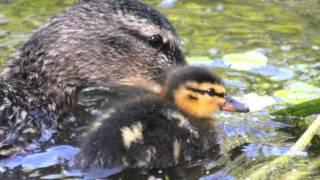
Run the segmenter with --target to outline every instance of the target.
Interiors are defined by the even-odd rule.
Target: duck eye
[[[148,39],[149,44],[153,47],[156,48],[157,48],[161,47],[163,44],[163,40],[161,36],[159,35],[154,35],[152,36]]]
[[[211,88],[207,90],[207,94],[210,96],[215,96],[216,94],[215,90],[212,88]]]

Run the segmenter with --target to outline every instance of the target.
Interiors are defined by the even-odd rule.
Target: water
[[[163,1],[150,0],[145,2],[149,3],[167,15],[177,29],[183,42],[184,50],[190,63],[209,67],[223,76],[231,94],[248,102],[254,111],[248,114],[237,114],[221,113],[215,116],[220,121],[222,157],[217,160],[202,160],[191,165],[160,170],[130,170],[112,175],[111,179],[121,178],[126,179],[157,177],[165,179],[173,179],[185,177],[192,179],[231,179],[244,178],[261,166],[284,154],[296,140],[303,131],[301,124],[314,118],[314,116],[303,119],[278,118],[270,115],[272,111],[285,107],[289,103],[294,103],[318,97],[320,84],[320,3],[316,0],[307,0],[296,1],[292,0],[214,1],[193,0]],[[7,178],[13,179],[38,178],[49,179],[81,177],[81,172],[68,168],[69,161],[78,151],[78,138],[84,133],[89,123],[80,119],[92,119],[101,113],[100,107],[104,105],[104,97],[110,93],[107,89],[92,89],[85,92],[80,98],[78,111],[74,118],[70,118],[66,123],[69,128],[58,134],[55,141],[44,147],[41,151],[21,157],[17,156],[0,162],[0,179]],[[0,62],[4,63],[9,55],[18,45],[29,37],[33,29],[38,26],[50,16],[73,4],[76,0],[45,0],[41,1],[23,0],[0,0]],[[314,170],[306,168],[308,164],[316,164],[314,160],[317,155],[316,142],[314,147],[304,152],[299,153],[288,167],[277,171],[271,176],[279,178],[288,177],[293,172],[306,172],[308,177],[319,178],[316,167]],[[96,170],[87,174],[87,178],[102,177],[108,174],[117,172],[117,170]]]

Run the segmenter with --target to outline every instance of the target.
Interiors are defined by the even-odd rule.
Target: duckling
[[[188,66],[173,71],[169,76],[161,97],[152,97],[129,100],[107,111],[96,123],[82,144],[81,151],[76,156],[74,166],[86,170],[92,168],[163,168],[186,163],[196,159],[201,158],[208,153],[218,154],[219,146],[217,142],[216,122],[210,118],[212,114],[221,110],[233,112],[249,112],[248,108],[244,105],[227,96],[223,82],[218,76],[203,68]]]
[[[33,33],[31,37],[12,55],[5,67],[1,76],[0,87],[5,87],[0,90],[2,97],[0,108],[0,156],[6,156],[21,151],[26,144],[31,141],[30,136],[38,138],[48,129],[56,130],[62,120],[73,113],[76,105],[77,93],[84,87],[100,84],[107,86],[115,84],[128,85],[148,84],[144,88],[153,87],[164,82],[166,72],[171,68],[186,64],[182,51],[179,38],[174,28],[164,15],[151,7],[136,0],[83,0],[53,17]],[[21,96],[21,102],[16,101],[16,96]]]

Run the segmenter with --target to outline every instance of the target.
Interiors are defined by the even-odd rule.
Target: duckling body
[[[155,97],[151,99],[141,99],[127,103],[115,109],[111,116],[101,121],[97,131],[89,135],[89,139],[85,143],[79,156],[79,164],[82,168],[99,167],[109,168],[116,167],[130,168],[139,167],[147,167],[162,168],[175,165],[179,163],[191,161],[195,157],[201,158],[204,152],[210,148],[218,148],[214,129],[214,124],[210,127],[211,133],[210,143],[204,143],[200,141],[205,137],[200,136],[200,132],[203,132],[203,127],[191,123],[193,119],[177,109],[174,105],[163,102]],[[204,144],[210,144],[210,147],[203,148]]]
[[[7,148],[17,149],[17,145],[25,145],[32,140],[29,136],[39,137],[45,129],[50,128],[56,129],[61,119],[72,114],[76,106],[77,94],[82,88],[97,84],[107,86],[116,84],[129,85],[149,84],[145,87],[161,84],[164,80],[164,75],[169,68],[185,64],[178,35],[167,19],[160,13],[149,6],[134,0],[83,0],[50,19],[37,30],[33,34],[13,55],[5,66],[4,71],[1,76],[0,87],[11,87],[7,89],[0,89],[0,94],[11,103],[10,107],[0,103],[0,107],[9,107],[4,111],[0,110],[0,116],[5,117],[0,120],[0,155],[9,155],[16,151],[8,151]],[[42,115],[31,113],[31,105],[37,109]],[[15,102],[17,96],[21,97],[21,103]],[[13,131],[19,123],[19,131]],[[26,138],[23,132],[29,132]]]
[[[115,167],[130,168],[135,168],[139,167],[148,168],[162,168],[182,164],[196,159],[205,157],[209,154],[217,156],[219,147],[217,143],[217,137],[216,122],[210,118],[211,114],[225,107],[227,103],[224,99],[225,89],[223,88],[221,79],[205,69],[193,67],[186,67],[178,70],[170,75],[165,90],[165,99],[156,97],[130,100],[108,111],[94,125],[86,140],[84,140],[81,151],[76,158],[76,166],[86,169],[91,168],[111,168]]]

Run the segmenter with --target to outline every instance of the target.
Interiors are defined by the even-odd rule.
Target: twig
[[[255,171],[246,179],[254,180],[261,179],[265,179],[268,174],[273,170],[285,167],[290,161],[290,157],[298,152],[300,152],[304,150],[311,141],[314,136],[316,133],[320,128],[320,115],[318,115],[316,119],[309,127],[299,139],[290,149],[286,154],[282,156],[263,166],[256,171]]]

